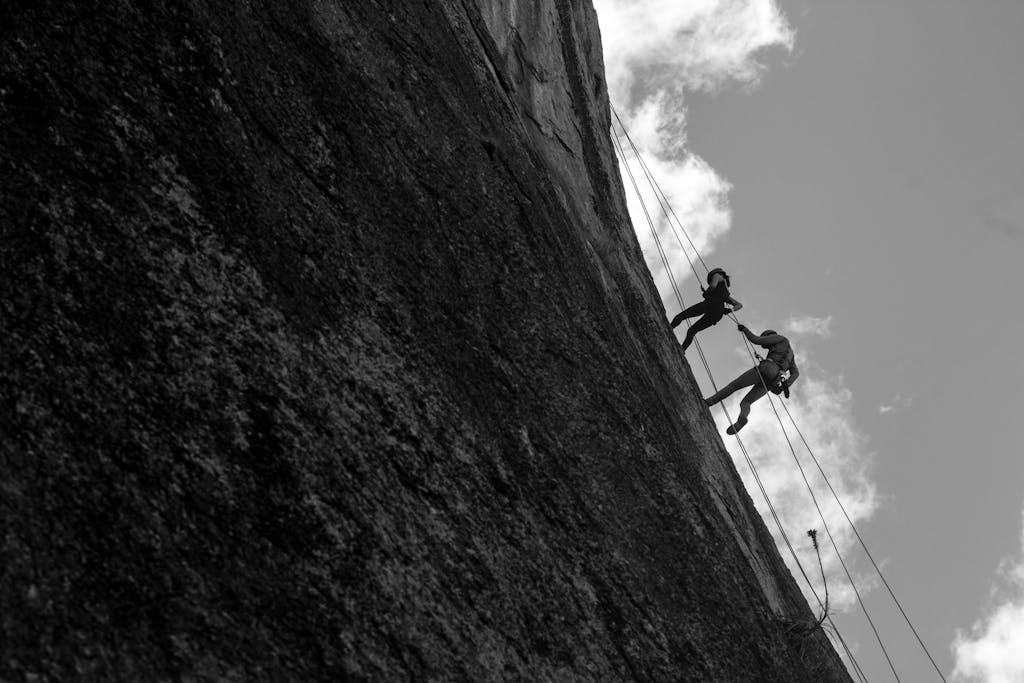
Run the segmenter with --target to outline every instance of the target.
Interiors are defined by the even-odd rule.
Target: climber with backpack
[[[690,326],[681,347],[685,353],[697,333],[716,324],[726,315],[741,309],[743,304],[731,297],[728,287],[732,284],[730,278],[722,268],[715,268],[709,272],[707,277],[708,289],[702,288],[704,301],[698,303],[685,309],[674,317],[671,322],[671,328],[675,328],[685,320],[700,315],[700,319]],[[726,308],[727,303],[732,305],[732,309]]]
[[[741,388],[751,386],[750,391],[741,399],[739,415],[735,423],[727,428],[727,434],[735,434],[747,423],[751,405],[770,391],[776,394],[783,394],[789,399],[789,388],[796,380],[799,374],[791,346],[787,338],[773,330],[766,330],[759,335],[755,335],[745,326],[741,324],[737,327],[750,342],[768,349],[766,356],[757,366],[746,371],[714,395],[705,400],[709,408]]]

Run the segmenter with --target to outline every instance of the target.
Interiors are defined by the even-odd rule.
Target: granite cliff
[[[671,332],[629,222],[612,150],[597,20],[588,0],[291,0],[281,3],[160,1],[60,3],[44,0],[0,6],[0,680],[468,680],[847,681],[846,670],[822,633],[789,630],[813,617],[738,478]]]

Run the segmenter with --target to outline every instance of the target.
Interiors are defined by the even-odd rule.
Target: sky
[[[705,261],[728,269],[743,320],[757,331],[770,326],[791,337],[802,374],[787,405],[878,564],[948,681],[1024,681],[1024,453],[1017,440],[1018,387],[1024,386],[1024,354],[1017,352],[1024,328],[1017,299],[1024,287],[1024,78],[1024,3],[1013,0],[876,0],[597,0],[610,98]],[[804,531],[818,528],[836,624],[870,681],[894,678],[834,554],[767,398],[756,405],[742,436],[806,567],[817,566]],[[938,680],[780,409],[826,519],[902,681]],[[751,365],[734,325],[725,321],[698,336],[719,386]],[[680,309],[635,197],[629,198],[635,228],[670,318]],[[675,280],[687,304],[697,301],[700,293],[677,237],[661,217],[656,228],[667,246]],[[756,503],[764,504],[732,439],[726,441]],[[692,347],[687,356],[706,395],[712,388]],[[724,404],[734,416],[740,393]],[[729,421],[714,411],[723,430]]]

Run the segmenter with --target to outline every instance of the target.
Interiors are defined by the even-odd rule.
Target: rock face
[[[292,0],[284,2],[40,2],[0,6],[0,465],[0,680],[539,680],[845,681],[849,678],[821,630],[798,636],[788,625],[813,618],[732,467],[668,325],[630,227],[611,147],[596,17],[587,0]]]

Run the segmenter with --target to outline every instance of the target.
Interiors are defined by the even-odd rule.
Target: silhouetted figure
[[[731,296],[728,289],[731,280],[722,268],[714,268],[708,274],[707,281],[709,286],[703,293],[704,301],[698,303],[685,309],[672,319],[671,324],[673,330],[686,319],[702,315],[688,330],[682,345],[684,351],[688,348],[697,333],[716,324],[727,314],[742,309],[742,304]],[[732,305],[732,309],[725,308],[727,303]]]
[[[785,396],[789,398],[789,388],[797,379],[799,372],[790,343],[786,337],[772,330],[766,330],[759,336],[753,334],[741,323],[738,328],[751,342],[769,350],[765,358],[757,367],[749,369],[705,401],[709,408],[743,387],[752,386],[751,390],[741,400],[740,413],[735,423],[727,428],[727,434],[735,434],[746,424],[752,403],[766,395],[766,388],[777,394],[785,392]]]

